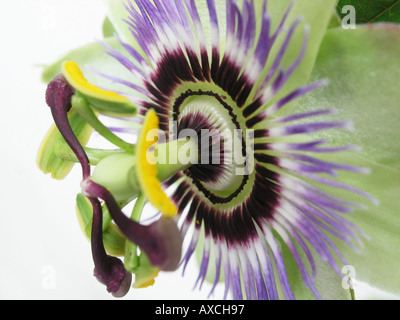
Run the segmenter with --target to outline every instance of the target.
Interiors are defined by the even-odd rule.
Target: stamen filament
[[[137,254],[137,246],[136,244],[132,242],[127,240],[126,242],[125,249],[125,256],[124,261],[125,269],[133,273],[134,273],[136,267],[138,266],[139,262],[139,258]],[[146,203],[146,198],[141,194],[139,194],[139,195],[134,206],[130,219],[137,222],[141,219],[140,218],[143,210]]]
[[[78,96],[80,95],[76,95],[72,97],[72,105],[75,110],[101,135],[106,139],[115,145],[128,152],[132,152],[135,148],[135,146],[126,142],[117,136],[109,129],[99,120],[94,112],[90,107],[88,103],[85,98]]]
[[[96,165],[102,160],[114,154],[118,154],[124,152],[120,149],[116,150],[107,150],[91,148],[87,147],[83,147],[83,148],[89,159],[90,165]],[[59,144],[54,147],[54,152],[57,157],[67,161],[74,162],[79,162],[79,161],[75,153],[71,149],[71,148],[64,144]]]

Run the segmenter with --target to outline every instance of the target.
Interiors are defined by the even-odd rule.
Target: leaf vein
[[[368,22],[369,23],[371,23],[376,20],[381,16],[392,9],[394,7],[399,4],[400,4],[400,0],[397,0],[397,1],[387,8],[380,13],[375,17]]]

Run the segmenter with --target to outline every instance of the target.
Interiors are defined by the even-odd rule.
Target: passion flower
[[[197,283],[202,284],[211,265],[216,269],[211,294],[224,272],[225,299],[230,291],[235,299],[280,299],[279,288],[284,299],[294,299],[280,246],[287,246],[307,287],[320,299],[315,283],[316,268],[312,251],[340,275],[338,260],[347,264],[331,237],[335,237],[354,249],[362,245],[363,233],[343,216],[364,205],[328,193],[325,187],[334,188],[358,195],[378,204],[372,196],[337,179],[337,171],[367,174],[368,169],[320,159],[319,154],[331,154],[358,149],[352,145],[329,147],[326,140],[314,140],[312,134],[324,130],[352,130],[352,121],[330,121],[331,109],[289,114],[281,112],[288,104],[314,90],[329,84],[324,79],[282,94],[283,89],[299,67],[307,50],[309,30],[303,26],[303,44],[295,59],[285,69],[282,63],[302,19],[296,19],[287,30],[285,26],[291,10],[291,4],[273,31],[272,18],[267,10],[267,1],[262,1],[261,14],[256,11],[254,0],[244,0],[242,7],[234,0],[225,0],[225,16],[222,20],[217,11],[216,0],[207,0],[209,26],[200,16],[197,2],[193,0],[159,1],[136,0],[124,4],[128,17],[125,22],[139,46],[133,46],[117,37],[124,53],[105,43],[106,51],[130,72],[132,81],[91,69],[107,79],[126,87],[129,92],[102,89],[88,82],[76,62],[65,62],[62,76],[57,77],[49,84],[47,101],[57,126],[76,158],[83,167],[82,194],[90,200],[93,210],[91,235],[96,277],[117,295],[126,293],[130,280],[128,271],[135,273],[139,283],[154,283],[148,276],[157,274],[153,267],[168,271],[176,269],[183,239],[190,239],[181,261],[186,266],[196,250],[202,250],[203,254]],[[102,208],[99,200],[103,200],[113,221],[126,240],[124,270],[121,260],[106,255],[101,234],[111,226],[102,222]],[[84,122],[83,126],[91,126],[120,150],[104,152],[85,148],[72,129],[73,123],[67,113],[76,112]],[[106,128],[97,114],[122,118],[140,124],[137,144],[128,143],[115,134],[123,128]],[[138,223],[145,198],[163,214],[160,219],[148,226]],[[179,157],[171,162],[171,154],[189,149],[193,151],[185,162]],[[122,208],[137,198],[131,220],[123,214]],[[166,163],[150,163],[147,153],[153,149],[156,159],[168,155]],[[147,138],[152,129],[157,131],[158,142]],[[194,137],[187,143],[180,138],[189,136]],[[100,159],[90,159],[90,154],[100,155]],[[92,175],[90,166],[99,164]],[[209,40],[206,34],[206,27],[211,29]],[[138,257],[136,244],[143,254]],[[326,121],[316,120],[322,116],[326,116]],[[146,280],[138,279],[144,274]]]

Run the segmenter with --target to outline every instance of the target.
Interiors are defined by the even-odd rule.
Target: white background
[[[75,213],[75,197],[80,191],[80,169],[77,165],[68,179],[60,182],[42,174],[36,166],[36,156],[38,148],[52,121],[49,109],[45,103],[46,85],[40,81],[41,68],[36,65],[50,64],[69,50],[102,38],[101,27],[106,13],[100,1],[92,0],[14,0],[1,2],[0,19],[2,31],[0,57],[0,97],[1,101],[0,128],[1,149],[0,170],[0,299],[112,299],[103,287],[93,276],[93,265],[89,243],[82,234]],[[155,287],[143,290],[131,290],[126,299],[206,299],[208,291],[192,291],[197,275],[197,267],[194,260],[194,266],[190,267],[183,279],[179,271],[173,274],[162,274],[157,278]]]
[[[40,80],[41,68],[37,65],[48,64],[71,49],[101,38],[101,27],[105,14],[101,1],[91,0],[14,0],[2,1],[0,13],[1,34],[0,67],[0,137],[1,141],[0,178],[0,299],[108,299],[112,298],[92,275],[93,267],[89,243],[82,234],[75,215],[75,197],[79,190],[80,170],[77,166],[70,176],[60,183],[41,173],[36,166],[35,158],[40,143],[52,122],[44,97],[46,86]],[[173,274],[162,274],[157,278],[155,287],[143,290],[131,290],[126,299],[205,299],[208,294],[208,286],[203,292],[191,291],[198,273],[194,262],[183,279],[179,271]],[[358,295],[360,299],[368,296],[369,291],[362,290]],[[220,289],[215,298],[223,298]]]

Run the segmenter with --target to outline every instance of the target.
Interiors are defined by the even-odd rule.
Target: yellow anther
[[[147,114],[144,122],[142,130],[137,143],[137,154],[136,173],[142,191],[146,197],[152,204],[157,209],[165,216],[170,217],[176,216],[177,208],[168,197],[163,190],[160,180],[157,177],[157,164],[153,154],[153,155],[148,151],[155,147],[155,142],[148,138],[148,136],[151,131],[159,129],[159,120],[154,110],[150,110]]]
[[[155,271],[147,274],[147,271],[146,274],[139,272],[136,275],[135,281],[133,285],[133,288],[138,289],[142,289],[147,288],[154,285],[155,283],[155,279],[158,275],[159,271]]]
[[[140,289],[146,288],[154,285],[155,284],[155,280],[153,279],[139,286]]]
[[[81,70],[77,64],[73,61],[69,61],[64,63],[63,68],[63,73],[69,83],[73,87],[78,91],[85,95],[96,99],[105,100],[111,101],[117,103],[129,103],[129,100],[125,97],[113,91],[107,91],[100,88],[88,82],[88,81],[84,76]]]

